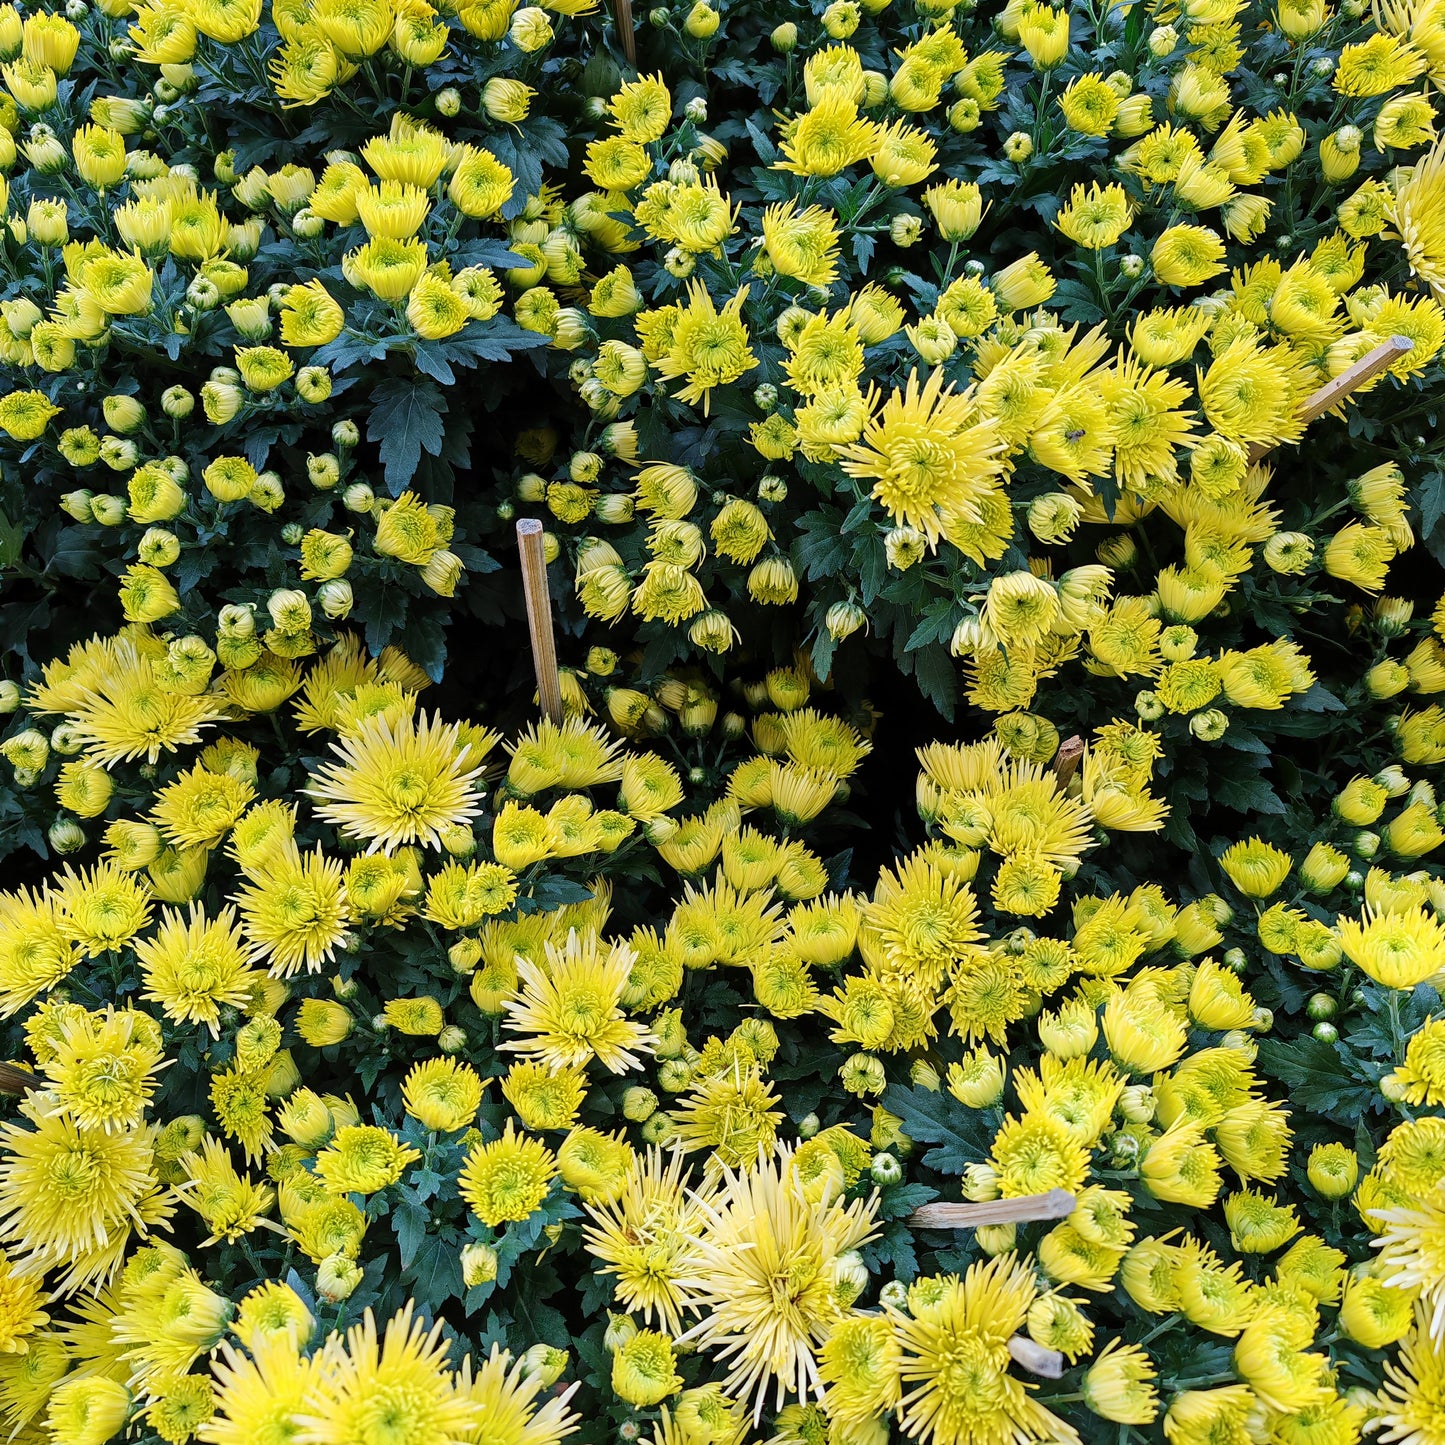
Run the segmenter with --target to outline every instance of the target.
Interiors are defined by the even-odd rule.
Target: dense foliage
[[[0,642],[1,1031],[0,1416],[9,1439],[58,1445],[529,1445],[639,1439],[662,1445],[950,1445],[1167,1440],[1172,1445],[1445,1444],[1445,806],[1434,793],[1445,754],[1445,454],[1435,436],[1445,300],[1445,2],[1412,0],[974,6],[973,0],[745,1],[639,14],[634,66],[612,17],[582,1],[70,0],[63,13],[0,4]],[[544,518],[566,717],[538,721],[511,524]],[[938,1203],[1032,1200],[1054,1190],[1072,1212],[951,1229],[914,1212]],[[1317,420],[1308,399],[1388,344],[1387,364]]]

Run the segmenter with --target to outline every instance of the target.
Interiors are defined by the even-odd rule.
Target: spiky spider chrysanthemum
[[[559,1068],[584,1065],[595,1058],[614,1074],[641,1067],[640,1053],[653,1051],[654,1038],[647,1026],[629,1020],[620,1002],[636,956],[624,943],[602,944],[591,930],[581,935],[572,929],[563,948],[546,943],[544,968],[517,956],[520,993],[504,1002],[506,1030],[520,1036],[501,1047]]]
[[[701,1311],[702,1319],[683,1336],[730,1369],[721,1386],[731,1395],[751,1405],[759,1419],[771,1391],[780,1409],[789,1393],[805,1400],[823,1393],[816,1352],[845,1315],[850,1298],[840,1277],[847,1256],[875,1235],[876,1200],[809,1199],[789,1151],[786,1147],[738,1174],[724,1168],[715,1201],[703,1205],[706,1223],[685,1260],[678,1283],[688,1305]]]
[[[382,713],[366,720],[332,746],[342,761],[320,769],[309,793],[321,803],[317,813],[352,838],[368,841],[370,851],[388,851],[412,842],[440,848],[444,829],[465,825],[481,811],[481,794],[471,785],[482,769],[471,763],[470,750],[460,739],[459,725],[442,723],[439,715],[391,718]]]

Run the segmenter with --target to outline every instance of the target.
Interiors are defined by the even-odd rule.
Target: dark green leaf
[[[399,495],[416,472],[423,450],[433,456],[440,455],[444,438],[443,416],[447,410],[446,398],[431,381],[414,381],[397,378],[382,383],[371,393],[372,410],[367,429],[368,439],[378,443],[386,483],[393,496]]]

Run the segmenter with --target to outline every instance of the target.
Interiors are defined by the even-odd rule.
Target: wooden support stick
[[[912,1212],[907,1221],[912,1228],[957,1229],[1000,1224],[1063,1219],[1072,1213],[1076,1205],[1075,1195],[1069,1190],[1054,1189],[1042,1194],[983,1202],[935,1203],[924,1205]]]
[[[519,519],[516,524],[531,645],[538,686],[538,696],[541,713],[545,719],[560,724],[564,717],[547,579],[542,524],[538,519]]]
[[[1036,1375],[1050,1379],[1060,1379],[1063,1373],[1065,1361],[1061,1353],[1040,1345],[1026,1337],[1014,1336],[1009,1340],[1008,1347],[1011,1357],[1022,1368]]]
[[[0,1093],[13,1096],[23,1096],[40,1087],[42,1081],[27,1069],[12,1063],[0,1062]]]
[[[637,63],[635,28],[630,0],[614,0],[615,16],[619,39],[625,56],[631,65],[636,69]]]
[[[1060,789],[1066,789],[1077,769],[1084,751],[1084,744],[1082,738],[1076,735],[1070,737],[1061,743],[1054,760],[1054,768]]]
[[[1337,406],[1355,390],[1378,375],[1402,355],[1414,348],[1409,337],[1395,335],[1368,353],[1314,393],[1301,408],[1299,419],[1306,426]],[[1248,459],[1252,465],[1273,448],[1261,443],[1256,443],[1249,448]]]

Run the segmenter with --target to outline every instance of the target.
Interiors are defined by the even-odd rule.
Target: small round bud
[[[1135,702],[1136,713],[1143,721],[1152,721],[1162,717],[1165,710],[1164,704],[1152,690],[1142,690],[1136,695]]]
[[[332,621],[344,619],[351,612],[354,601],[353,590],[349,581],[343,579],[330,579],[322,583],[318,589],[317,599],[325,616]]]
[[[659,1106],[658,1096],[651,1090],[641,1086],[631,1086],[624,1091],[622,1098],[622,1110],[625,1118],[634,1123],[643,1123],[655,1114]]]
[[[908,1295],[907,1287],[899,1281],[893,1279],[881,1287],[879,1294],[880,1303],[889,1308],[901,1311],[906,1307]]]
[[[359,482],[348,485],[342,495],[343,506],[349,511],[360,514],[369,513],[376,499],[369,484]]]
[[[59,856],[72,853],[85,846],[86,836],[82,827],[72,819],[61,818],[51,825],[47,835],[51,847]]]
[[[357,1264],[342,1254],[334,1254],[322,1260],[317,1273],[317,1294],[328,1303],[339,1303],[350,1297],[362,1280],[363,1272]]]
[[[1307,1161],[1307,1174],[1311,1185],[1323,1198],[1333,1200],[1347,1197],[1353,1190],[1358,1180],[1359,1166],[1355,1151],[1342,1143],[1322,1143],[1314,1146]]]
[[[193,412],[195,404],[195,395],[183,386],[176,385],[168,388],[161,394],[161,406],[165,415],[176,420],[186,419]]]
[[[870,1168],[871,1176],[875,1183],[885,1187],[898,1183],[903,1177],[902,1163],[891,1153],[884,1152],[875,1155]]]
[[[464,1246],[460,1252],[460,1257],[464,1284],[470,1289],[482,1284],[494,1281],[498,1270],[498,1256],[493,1248],[483,1243],[473,1242]]]

